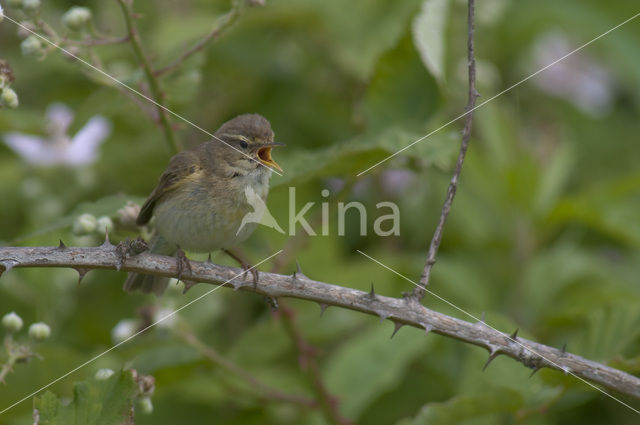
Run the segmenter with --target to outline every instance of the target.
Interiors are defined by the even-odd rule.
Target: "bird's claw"
[[[116,246],[115,250],[118,261],[117,269],[119,270],[122,266],[128,257],[135,256],[145,251],[149,248],[147,243],[140,237],[135,239],[131,239],[127,238],[126,240],[122,241]]]
[[[177,273],[177,277],[179,280],[183,280],[182,276],[185,271],[188,271],[188,274],[192,275],[192,270],[191,265],[184,251],[180,248],[176,251]]]

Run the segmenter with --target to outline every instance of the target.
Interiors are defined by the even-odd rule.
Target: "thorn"
[[[535,367],[529,376],[529,378],[533,377],[534,374],[538,372],[541,368],[542,367]]]
[[[380,312],[376,311],[380,318],[380,319],[381,324],[383,321],[389,317],[389,315],[388,313],[384,311]]]
[[[516,339],[517,341],[517,336],[519,329],[520,328],[516,328],[516,329],[510,336],[511,339],[515,341]]]
[[[7,272],[9,271],[15,266],[20,263],[17,261],[12,259],[8,259],[1,262],[0,261],[0,266],[4,267],[4,271],[2,272]]]
[[[208,263],[212,263],[212,256],[210,251],[208,254],[208,257],[206,261]]]
[[[180,280],[183,282],[184,286],[183,294],[186,294],[188,290],[192,289],[191,288],[197,284],[197,282],[190,280]]]
[[[494,347],[491,347],[491,350],[488,358],[482,369],[484,372],[489,365],[500,353],[498,349]]]
[[[83,279],[86,275],[91,269],[85,268],[75,268],[79,275],[78,280],[78,285],[79,287]]]
[[[376,299],[376,293],[375,295],[374,285],[372,281],[371,286],[371,288],[369,294],[368,292],[368,297],[373,300],[374,299]]]
[[[108,248],[113,246],[113,245],[110,241],[109,237],[108,230],[105,230],[105,239],[101,246],[101,247]]]
[[[433,329],[434,328],[430,325],[426,324],[422,324],[425,330],[425,335],[428,335]]]
[[[567,366],[562,366],[561,369],[564,373],[565,375],[569,375],[570,372],[570,368]]]
[[[268,304],[269,304],[273,313],[278,312],[279,308],[279,304],[278,303],[277,298],[271,297],[265,297]]]
[[[567,343],[565,342],[562,347],[561,350],[562,355],[566,354]]]
[[[325,311],[329,306],[328,304],[324,303],[319,303],[320,311],[321,309],[320,316],[321,317],[322,317]]]
[[[301,267],[297,259],[296,260],[296,270],[293,274],[292,276],[294,280],[297,279],[298,276],[301,276],[308,279],[308,277],[302,272]]]
[[[233,279],[231,282],[232,285],[234,289],[234,291],[238,291],[240,288],[244,286],[244,283],[241,281],[236,280],[238,279]]]
[[[475,323],[475,325],[485,325],[485,312],[482,312],[480,319],[480,320]]]
[[[62,240],[61,238],[59,241],[59,247],[58,245],[57,249],[62,250],[66,249],[67,248],[63,241]]]
[[[390,338],[391,340],[395,335],[400,329],[404,324],[398,321],[393,321],[394,325],[394,329]]]

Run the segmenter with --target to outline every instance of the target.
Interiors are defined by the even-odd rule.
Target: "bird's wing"
[[[162,175],[158,184],[146,201],[142,207],[136,221],[139,226],[148,223],[152,216],[156,202],[166,194],[178,188],[184,184],[196,178],[202,171],[202,167],[198,155],[193,151],[183,151],[171,158],[169,165]]]

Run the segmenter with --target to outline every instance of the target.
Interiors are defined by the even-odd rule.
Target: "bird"
[[[281,167],[271,158],[271,149],[285,144],[274,142],[274,133],[268,120],[259,114],[242,114],[222,124],[212,139],[173,156],[155,188],[142,206],[136,220],[138,226],[146,225],[155,217],[155,231],[149,243],[149,251],[156,254],[172,256],[177,254],[179,266],[181,258],[188,263],[183,250],[198,252],[209,252],[222,250],[240,262],[245,270],[249,268],[247,263],[230,250],[244,241],[253,233],[259,221],[243,222],[243,218],[255,210],[248,201],[246,193],[254,193],[265,203],[268,194],[270,177],[274,169],[282,172]],[[129,272],[123,288],[128,292],[139,290],[145,293],[153,293],[158,296],[162,295],[168,284],[168,278]],[[254,272],[254,284],[258,276]]]

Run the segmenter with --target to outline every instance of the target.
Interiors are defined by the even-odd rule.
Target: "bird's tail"
[[[145,293],[153,293],[157,296],[161,296],[164,292],[168,285],[169,278],[165,277],[135,273],[129,273],[125,282],[124,281],[123,289],[128,292],[139,290]],[[156,234],[152,238],[149,244],[149,252],[156,254],[172,256],[176,253],[177,249],[176,245],[169,242],[164,239],[160,235]]]

